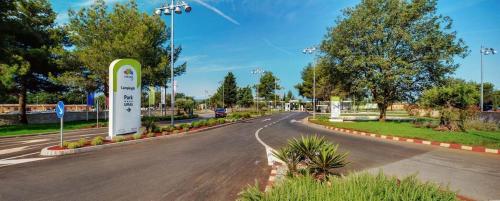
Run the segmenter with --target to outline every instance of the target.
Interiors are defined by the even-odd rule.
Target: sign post
[[[138,133],[141,126],[141,66],[138,61],[131,59],[117,59],[110,64],[109,71],[109,110],[110,113],[109,118],[108,133],[110,138],[120,135],[125,134]]]
[[[64,105],[65,104],[61,101],[59,101],[56,106],[56,114],[57,116],[60,120],[60,147],[63,147],[63,118],[65,110]]]

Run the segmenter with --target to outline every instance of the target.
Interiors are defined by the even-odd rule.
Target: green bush
[[[377,175],[372,175],[368,173],[352,174],[346,177],[328,177],[328,182],[318,182],[310,175],[288,178],[281,183],[279,183],[270,190],[266,192],[258,191],[258,187],[250,186],[239,194],[239,200],[244,201],[258,201],[291,200],[312,201],[320,200],[337,201],[352,200],[356,201],[373,200],[440,200],[451,201],[458,200],[455,193],[447,189],[434,184],[420,182],[413,176],[400,180],[394,177],[388,177],[381,172]]]
[[[188,129],[192,126],[188,123],[184,123],[180,125],[180,128],[183,129],[188,128]]]
[[[184,127],[183,130],[184,132],[188,132],[190,128],[188,127]]]
[[[63,141],[63,147],[66,147],[66,149],[71,142],[67,141]]]
[[[215,126],[217,124],[217,120],[213,118],[209,119],[207,122],[207,126]]]
[[[137,133],[133,135],[133,139],[135,139],[136,140],[141,138],[142,136],[142,134],[138,133]]]
[[[173,134],[178,134],[179,132],[179,130],[173,130]]]
[[[98,145],[104,144],[104,137],[100,136],[98,136],[94,137],[91,141],[91,145],[95,146]]]
[[[199,120],[200,127],[207,126],[207,121],[205,120],[201,120],[200,122]]]
[[[218,123],[219,124],[223,124],[227,121],[223,118],[219,118],[221,119],[217,119]]]
[[[161,128],[159,127],[155,127],[153,130],[154,133],[160,133],[161,132]]]
[[[125,138],[122,136],[116,136],[113,138],[113,142],[120,142],[125,141]]]
[[[88,140],[84,138],[80,138],[78,142],[80,146],[81,147],[82,147],[88,144],[90,142]]]
[[[81,147],[79,142],[71,142],[69,143],[67,148],[71,149],[75,149]]]
[[[155,137],[155,133],[151,132],[147,134],[147,137]]]
[[[200,123],[197,121],[193,122],[191,124],[192,129],[193,128],[199,128],[200,127]]]

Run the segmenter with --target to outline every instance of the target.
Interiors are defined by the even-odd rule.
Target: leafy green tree
[[[238,91],[238,98],[237,104],[241,106],[242,107],[251,107],[252,103],[253,105],[253,101],[252,88],[249,86],[245,86],[247,87],[239,88]]]
[[[193,111],[195,104],[194,100],[186,98],[178,98],[180,99],[176,99],[176,103],[178,110],[178,112],[176,113],[180,114],[180,109],[181,109],[187,114],[193,114]]]
[[[50,3],[46,0],[40,0],[36,1],[28,0],[5,0],[0,7],[0,88],[4,94],[16,95],[21,110],[20,117],[20,123],[28,123],[26,113],[27,94],[30,92],[45,91],[56,91],[62,88],[52,83],[49,75],[58,76],[61,72],[57,64],[64,40],[64,31],[55,25],[56,14],[52,9]]]
[[[495,93],[497,90],[495,91],[495,87],[494,84],[487,82],[485,83],[483,83],[483,88],[484,108],[494,107],[495,103],[495,100],[499,98],[497,97],[495,97]],[[477,87],[480,92],[480,84],[477,84]],[[480,105],[480,102],[478,102],[478,105]]]
[[[223,86],[224,92],[224,101],[225,105],[232,108],[237,102],[238,99],[237,96],[238,89],[235,76],[234,75],[232,72],[230,72],[225,76],[224,81],[224,88]]]
[[[291,100],[295,99],[295,98],[291,90],[289,90],[286,95],[285,97],[284,95],[284,100],[285,102],[289,102]]]
[[[433,87],[423,92],[419,100],[421,105],[439,110],[441,115],[440,121],[440,125],[446,127],[451,130],[454,130],[452,123],[458,119],[458,128],[463,131],[465,131],[464,123],[468,115],[468,109],[472,106],[476,105],[479,99],[479,91],[477,88],[475,83],[471,82],[468,83],[462,80],[450,80],[447,84],[441,87]],[[458,113],[458,115],[454,114]]]
[[[132,58],[138,60],[142,66],[142,85],[145,90],[149,86],[162,86],[167,82],[166,78],[170,78],[170,71],[166,68],[170,66],[170,48],[164,46],[170,36],[166,28],[164,23],[159,16],[153,16],[140,12],[135,1],[132,0],[127,3],[122,4],[118,3],[110,10],[103,0],[97,0],[94,4],[87,8],[83,8],[78,11],[69,10],[69,24],[65,27],[69,34],[69,38],[74,48],[71,53],[72,58],[68,60],[70,64],[83,66],[89,73],[87,80],[97,84],[96,86],[99,91],[103,91],[107,96],[108,90],[108,69],[111,62],[116,59],[123,58]],[[59,79],[78,80],[73,83],[77,83],[82,80],[81,70],[77,70],[77,67],[68,65],[75,70],[71,73],[67,73]],[[176,67],[173,74],[177,76],[185,72],[186,68],[186,62]],[[174,53],[174,60],[177,60],[182,48],[177,47]]]
[[[321,45],[321,49],[324,54],[323,59],[327,60],[330,65],[328,73],[331,77],[331,82],[340,84],[345,87],[369,90],[380,111],[379,120],[385,121],[387,107],[396,102],[406,100],[411,101],[415,99],[421,91],[442,82],[446,76],[454,72],[458,65],[454,61],[455,56],[464,57],[468,54],[467,47],[461,39],[457,39],[456,32],[451,30],[452,22],[450,18],[436,13],[437,2],[433,0],[405,1],[395,0],[364,0],[356,6],[343,11],[343,17],[338,20],[335,27],[330,28]]]
[[[295,86],[299,93],[299,95],[305,98],[312,98],[313,96],[313,68],[312,64],[308,64],[302,71],[301,74],[302,82],[296,85]]]
[[[260,79],[260,83],[257,85],[258,89],[259,97],[263,97],[266,101],[269,101],[274,100],[275,96],[279,96],[274,92],[278,92],[274,90],[276,89],[280,89],[282,87],[276,82],[278,81],[277,77],[274,76],[272,72],[266,70]]]

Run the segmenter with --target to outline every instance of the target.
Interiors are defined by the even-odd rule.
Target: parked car
[[[227,115],[225,108],[216,108],[215,111],[215,118],[217,118],[226,117]]]

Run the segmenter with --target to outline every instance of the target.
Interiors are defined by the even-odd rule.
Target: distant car
[[[215,118],[217,118],[226,117],[227,115],[225,108],[218,108],[216,109],[215,110]]]

